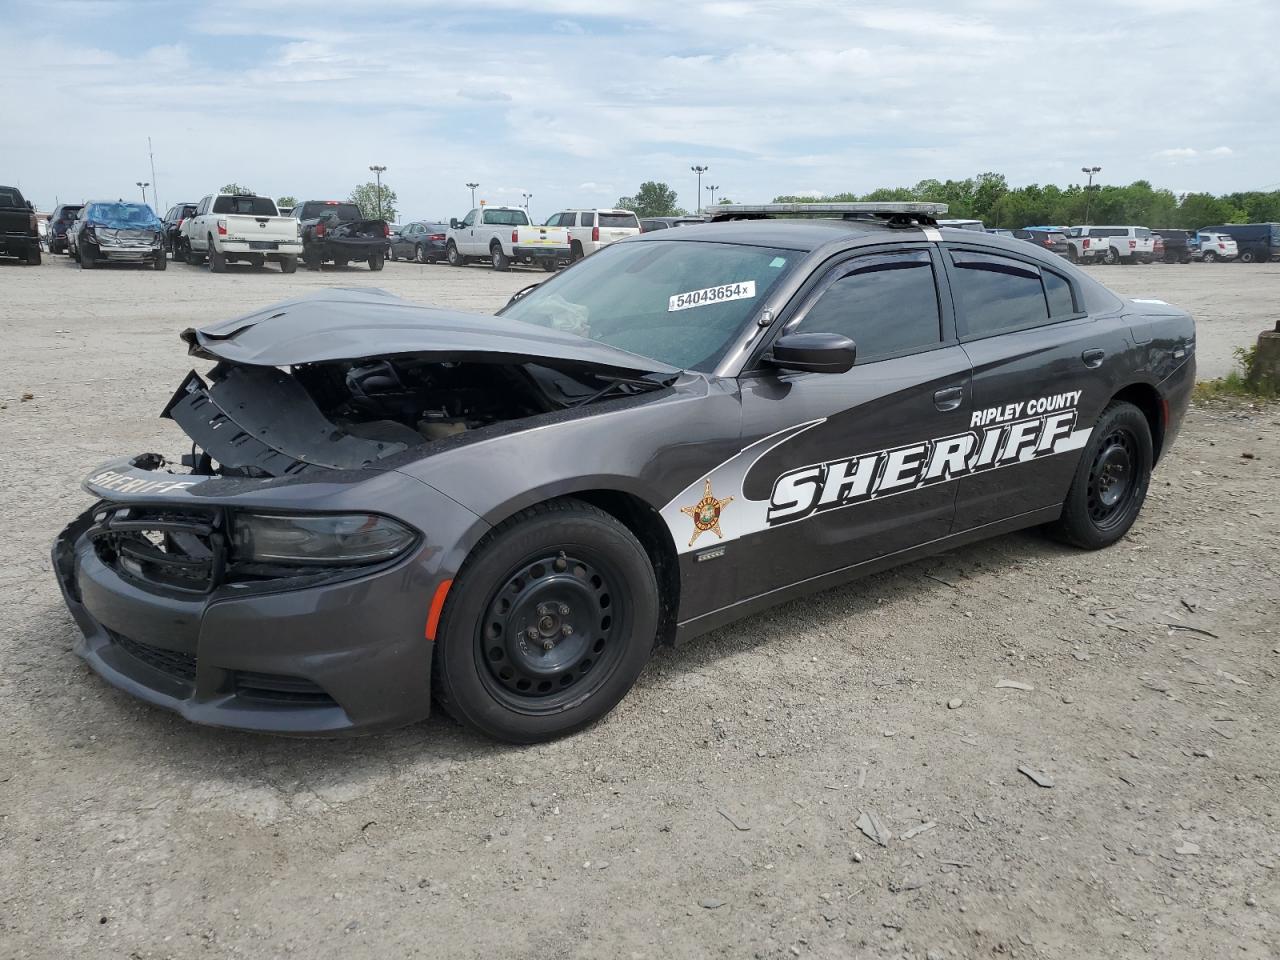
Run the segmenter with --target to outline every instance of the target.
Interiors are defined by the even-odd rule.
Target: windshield
[[[501,312],[507,318],[571,332],[679,368],[710,372],[772,289],[802,255],[799,251],[733,244],[656,240],[613,244],[524,296]]]
[[[155,227],[160,226],[158,218],[148,205],[121,202],[92,204],[87,219],[109,228],[121,229]]]

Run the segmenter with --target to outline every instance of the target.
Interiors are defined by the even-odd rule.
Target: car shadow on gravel
[[[33,663],[22,677],[28,708],[38,714],[46,738],[64,748],[82,749],[89,737],[110,744],[114,764],[132,764],[170,776],[225,782],[230,777],[245,786],[266,779],[305,789],[316,783],[386,778],[389,767],[491,759],[497,755],[531,749],[494,742],[466,730],[438,709],[425,721],[398,730],[335,738],[289,738],[195,725],[168,711],[140,702],[105,683],[70,651],[76,628],[60,603],[49,602],[40,621],[49,625],[48,635],[31,637],[25,643],[57,648],[56,655],[21,657]],[[820,617],[842,624],[875,611],[886,598],[955,593],[971,571],[989,573],[1013,563],[1049,560],[1076,552],[1031,532],[1018,532],[928,558],[773,608],[674,648],[659,649],[633,692],[670,685],[673,676],[691,673],[765,643],[784,640],[799,622],[812,626],[814,607],[821,607]],[[612,717],[576,736],[587,739],[604,726],[626,721]]]

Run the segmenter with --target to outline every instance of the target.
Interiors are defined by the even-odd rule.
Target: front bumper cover
[[[429,537],[390,565],[327,581],[225,582],[204,594],[141,580],[104,559],[91,539],[100,516],[124,503],[223,509],[202,495],[201,487],[229,481],[207,480],[189,487],[152,479],[159,473],[117,460],[92,476],[137,477],[100,490],[90,480],[89,489],[112,498],[81,515],[62,532],[53,545],[53,566],[63,597],[81,633],[73,648],[93,670],[118,689],[198,723],[261,732],[326,735],[399,726],[418,721],[429,714],[432,643],[425,634],[430,603],[440,583],[451,578],[470,544],[481,535],[476,516],[421,482],[399,473],[366,473],[375,489],[404,488],[451,542]],[[330,484],[293,484],[294,500],[315,507],[306,489]],[[339,509],[350,509],[351,494],[324,497]],[[276,510],[289,486],[275,488]],[[386,504],[372,489],[366,503]],[[423,527],[422,515],[405,521]]]

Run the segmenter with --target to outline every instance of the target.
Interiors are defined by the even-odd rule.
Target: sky
[[[1274,68],[1280,6],[1275,0],[1132,0],[1071,3],[1030,0],[716,0],[466,0],[462,2],[250,0],[0,0],[0,182],[18,185],[39,208],[87,199],[139,196],[135,182],[155,180],[161,207],[203,196],[231,180],[273,197],[345,198],[376,163],[399,196],[400,220],[462,217],[470,205],[469,180],[488,203],[529,204],[537,222],[567,206],[611,206],[647,179],[668,182],[688,210],[699,205],[695,164],[710,168],[701,183],[738,202],[765,202],[780,194],[826,194],[1002,171],[1012,184],[1080,182],[1082,165],[1100,165],[1103,183],[1151,182],[1177,192],[1280,188],[1280,72]]]

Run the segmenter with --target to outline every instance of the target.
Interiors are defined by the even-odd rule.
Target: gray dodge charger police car
[[[1035,525],[1080,548],[1103,548],[1125,535],[1142,506],[1152,469],[1175,439],[1194,382],[1194,321],[1165,302],[1121,299],[1060,258],[1025,243],[935,226],[942,204],[718,206],[712,223],[625,239],[514,298],[496,317],[421,307],[381,293],[331,290],[183,334],[191,352],[214,366],[189,374],[163,412],[191,438],[189,455],[145,453],[103,464],[84,483],[97,502],[64,530],[52,549],[58,581],[82,634],[77,652],[111,684],[198,722],[263,731],[324,734],[405,724],[427,716],[433,696],[463,723],[505,741],[530,742],[566,734],[604,715],[627,693],[657,643],[680,642],[779,602],[971,541]]]

